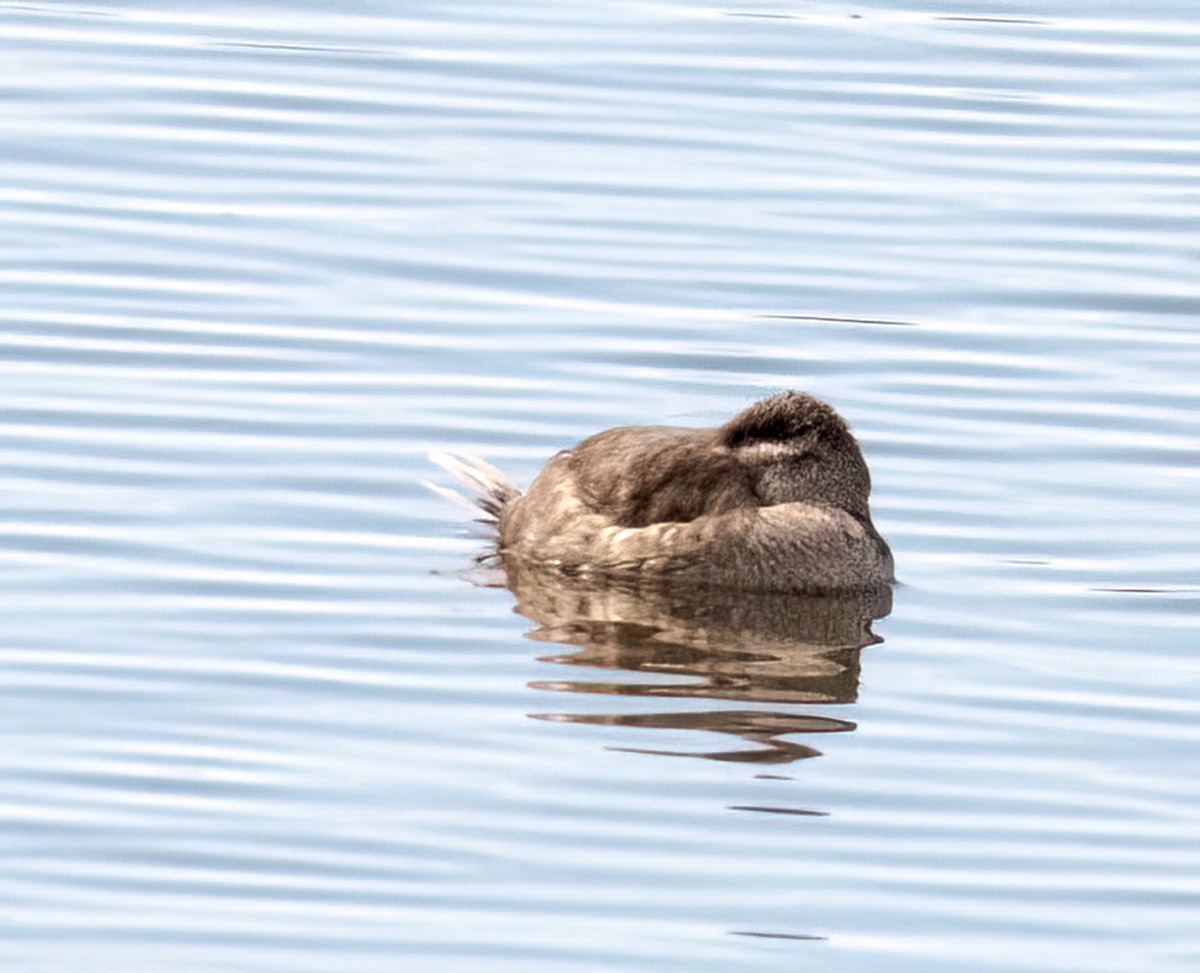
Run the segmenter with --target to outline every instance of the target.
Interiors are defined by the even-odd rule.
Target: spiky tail
[[[474,512],[482,510],[485,516],[478,521],[493,529],[497,529],[504,508],[522,494],[510,483],[500,470],[479,458],[466,454],[454,455],[443,452],[431,452],[428,459],[449,473],[472,492],[469,497],[455,490],[425,481],[425,485],[436,493],[456,504]]]

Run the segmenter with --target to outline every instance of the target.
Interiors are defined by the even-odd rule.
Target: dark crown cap
[[[751,406],[736,416],[721,428],[721,442],[730,449],[759,442],[784,442],[814,434],[844,436],[848,434],[847,426],[838,414],[827,404],[807,394],[788,390],[770,397]]]

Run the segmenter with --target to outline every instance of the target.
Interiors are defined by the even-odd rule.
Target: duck
[[[846,421],[829,404],[807,393],[789,390],[759,400],[717,427],[625,426],[602,431],[551,457],[526,491],[519,490],[496,467],[476,458],[434,452],[430,458],[474,491],[472,500],[491,532],[491,555],[503,566],[521,565],[583,579],[683,585],[751,592],[829,592],[873,589],[894,583],[894,560],[889,546],[873,524],[869,504],[871,478],[864,456]],[[452,493],[430,483],[440,494]]]

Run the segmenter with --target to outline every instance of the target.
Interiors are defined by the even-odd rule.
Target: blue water
[[[829,4],[391,4],[0,3],[0,695],[0,963],[20,971],[721,971],[1191,971],[1200,967],[1200,250],[1200,27],[1189,4]],[[874,519],[894,549],[902,585],[863,638],[772,630],[769,607],[698,634],[678,619],[654,645],[632,645],[628,620],[671,618],[661,607],[595,602],[566,615],[461,577],[482,542],[466,535],[467,516],[425,488],[432,448],[479,453],[525,484],[550,454],[601,428],[628,423],[716,424],[765,393],[790,386],[828,398],[852,423],[872,466]]]

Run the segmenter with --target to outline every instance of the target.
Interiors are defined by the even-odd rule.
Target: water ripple
[[[189,9],[20,3],[0,7],[4,240],[0,276],[0,563],[6,624],[0,640],[4,730],[0,899],[10,920],[0,955],[15,970],[454,970],[727,969],[1181,971],[1197,967],[1196,566],[1200,335],[1196,327],[1197,23],[1177,1],[1127,9],[1096,0],[1064,13],[1017,2],[996,10],[637,2],[394,8],[359,0],[346,4]],[[828,397],[851,420],[872,465],[876,517],[896,550],[901,580],[890,613],[754,603],[694,609],[581,592],[553,604],[460,579],[481,544],[423,483],[432,448],[480,453],[525,484],[548,456],[598,429],[628,423],[715,424],[762,393],[790,386]]]

